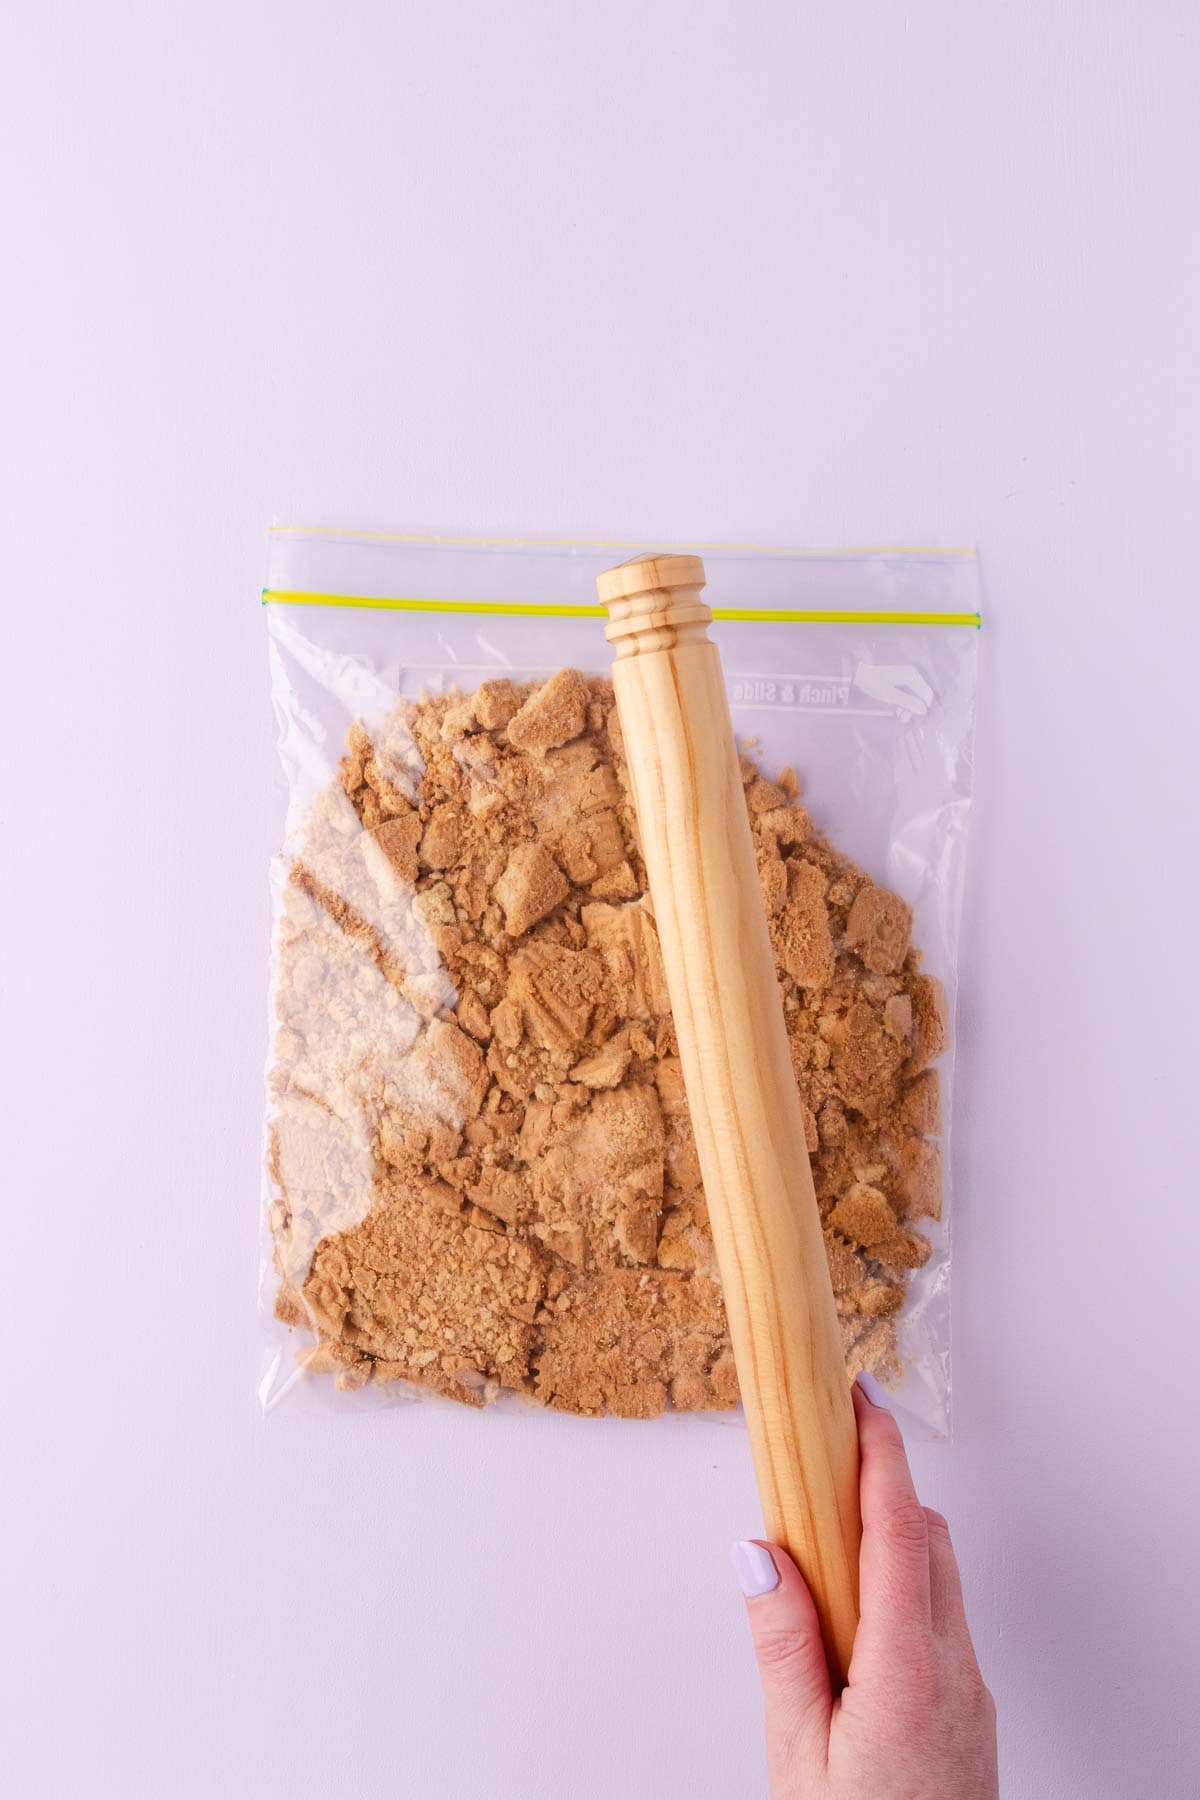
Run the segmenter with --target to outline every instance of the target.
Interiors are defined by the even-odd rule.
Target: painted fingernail
[[[891,1408],[887,1394],[875,1376],[868,1371],[862,1369],[856,1378],[858,1387],[871,1405],[879,1409],[890,1412]]]
[[[774,1590],[779,1584],[780,1578],[778,1570],[769,1552],[761,1545],[753,1541],[736,1541],[731,1548],[731,1559],[740,1588],[746,1598],[758,1597]]]

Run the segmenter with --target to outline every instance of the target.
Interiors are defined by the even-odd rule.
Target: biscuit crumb
[[[913,1069],[914,1073],[942,1054],[948,1045],[948,1025],[945,995],[940,983],[934,977],[918,974],[911,981],[911,996],[914,1016],[915,1044],[913,1054]]]
[[[575,669],[563,669],[540,686],[534,688],[508,722],[507,735],[510,744],[532,751],[556,748],[581,735],[585,728],[589,695],[585,680]]]
[[[934,1135],[941,1132],[940,1082],[936,1070],[926,1070],[909,1082],[903,1091],[899,1106],[899,1115],[902,1122],[912,1130],[920,1133]]]
[[[536,841],[519,844],[509,857],[503,873],[495,885],[494,892],[504,912],[506,930],[512,937],[519,937],[557,907],[568,895],[571,887],[546,846]]]
[[[610,684],[567,668],[540,684],[491,679],[472,692],[402,702],[375,736],[355,722],[334,780],[313,806],[279,911],[270,1221],[279,1275],[276,1317],[313,1335],[298,1360],[343,1390],[407,1382],[478,1408],[508,1390],[560,1411],[633,1417],[737,1405],[737,1383],[703,1188]],[[889,1383],[901,1374],[897,1326],[909,1273],[927,1261],[932,1244],[914,1224],[941,1214],[940,1097],[934,1061],[948,1041],[944,994],[912,948],[910,908],[866,876],[816,831],[791,768],[772,781],[743,753],[744,787],[849,1375],[865,1367]]]
[[[786,864],[786,892],[781,906],[772,919],[772,936],[777,958],[784,971],[802,988],[824,988],[831,982],[834,970],[834,950],[825,898],[827,883],[823,871],[811,862],[795,859]]]
[[[846,929],[846,946],[857,952],[868,969],[881,973],[894,973],[902,967],[908,950],[912,923],[911,909],[893,893],[873,885],[867,885],[860,890],[849,912]]]
[[[520,705],[520,694],[514,683],[506,679],[484,681],[475,694],[475,716],[479,724],[487,730],[497,730],[507,726]]]

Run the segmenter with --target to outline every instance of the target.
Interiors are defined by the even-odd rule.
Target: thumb
[[[746,1604],[764,1696],[768,1758],[774,1794],[785,1792],[785,1778],[795,1787],[799,1762],[825,1771],[832,1707],[830,1675],[816,1610],[805,1582],[789,1555],[778,1546],[755,1541],[740,1541],[731,1548],[734,1567]]]

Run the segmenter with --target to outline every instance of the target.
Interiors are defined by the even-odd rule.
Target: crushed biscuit
[[[902,967],[908,950],[912,923],[911,909],[896,895],[874,885],[868,885],[860,889],[849,912],[846,927],[846,946],[856,951],[868,969],[881,973],[894,973]]]
[[[477,722],[487,730],[501,729],[509,723],[521,704],[521,695],[515,684],[506,678],[482,682],[474,697],[474,712]]]
[[[899,1117],[902,1123],[914,1132],[937,1136],[942,1130],[941,1117],[940,1084],[937,1070],[926,1070],[905,1085],[899,1104]]]
[[[523,749],[535,751],[557,748],[580,736],[586,727],[589,694],[585,678],[575,669],[562,669],[544,683],[534,688],[508,722],[507,735],[509,743]]]
[[[517,845],[509,857],[503,873],[495,885],[495,895],[504,912],[505,928],[511,937],[519,937],[554,910],[570,893],[570,885],[548,849],[541,842],[528,842]]]
[[[566,668],[540,684],[491,679],[472,692],[401,703],[375,736],[355,721],[333,784],[315,803],[280,906],[270,1166],[279,1320],[315,1336],[299,1360],[343,1389],[407,1382],[479,1407],[507,1389],[572,1414],[636,1416],[737,1405],[737,1383],[703,1187],[610,683]],[[948,1042],[944,994],[911,945],[912,912],[817,833],[791,768],[772,778],[743,753],[744,787],[849,1375],[867,1367],[886,1382],[900,1377],[897,1325],[909,1274],[929,1258],[931,1242],[915,1225],[941,1214],[940,1097],[934,1062]]]
[[[786,893],[781,906],[771,917],[771,933],[777,959],[783,970],[800,988],[819,989],[826,987],[834,976],[835,957],[828,910],[825,901],[827,882],[823,871],[812,862],[792,858],[786,864]]]
[[[935,977],[917,973],[911,983],[911,997],[913,1006],[915,1039],[912,1061],[913,1072],[920,1070],[943,1053],[948,1045],[948,1021],[944,990]]]

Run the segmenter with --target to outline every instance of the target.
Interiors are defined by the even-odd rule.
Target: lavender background
[[[4,1429],[0,1471],[0,1765],[21,1797],[438,1800],[720,1800],[764,1791],[757,1688],[725,1546],[759,1520],[744,1435],[724,1424],[478,1417],[444,1409],[258,1415],[255,1256],[268,858],[280,816],[257,590],[269,518],[402,528],[795,543],[979,542],[988,608],[962,980],[955,1267],[957,1441],[913,1450],[921,1490],[954,1524],[981,1656],[1000,1708],[1006,1795],[1019,1800],[1175,1800],[1196,1787],[1195,1167],[1195,483],[1200,434],[1200,238],[1194,201],[1200,25],[1187,0],[912,5],[658,4],[109,4],[10,4],[0,18],[0,509],[3,515],[3,963]]]

